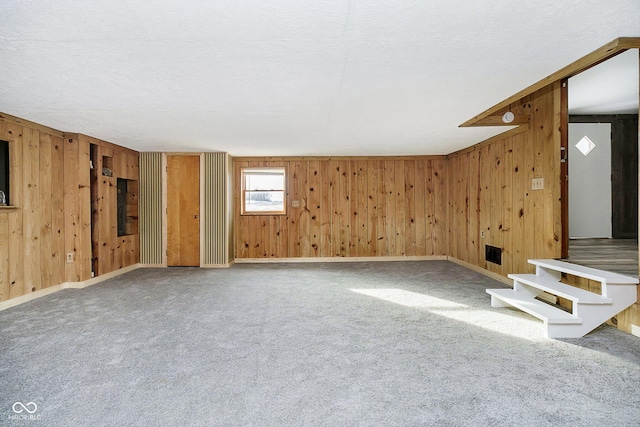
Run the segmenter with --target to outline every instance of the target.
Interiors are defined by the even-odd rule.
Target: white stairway
[[[514,281],[514,289],[486,289],[491,296],[491,307],[515,307],[542,320],[545,327],[545,336],[551,338],[577,338],[585,335],[636,302],[638,279],[618,274],[551,259],[534,259],[527,262],[536,266],[536,274],[511,274],[507,276]],[[601,283],[601,295],[569,285],[560,282],[561,273],[582,277]],[[570,313],[540,301],[536,297],[545,292],[572,301],[572,309]]]

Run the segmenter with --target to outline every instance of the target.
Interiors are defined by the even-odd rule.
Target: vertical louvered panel
[[[140,239],[140,254],[141,264],[147,264],[160,265],[163,263],[162,250],[162,153],[144,152],[140,154],[140,167],[139,171],[140,175],[139,201],[140,207],[139,217]]]
[[[234,261],[235,257],[235,242],[233,234],[234,226],[234,217],[233,204],[234,196],[233,161],[232,157],[230,155],[226,155],[226,172],[225,174],[226,184],[225,188],[227,197],[226,204],[226,210],[227,214],[226,225],[227,247],[227,262],[230,263]]]
[[[225,265],[229,263],[228,249],[230,240],[228,224],[229,220],[227,186],[229,166],[227,153],[205,153],[204,208],[204,245],[203,249],[204,253],[203,260],[205,265]]]

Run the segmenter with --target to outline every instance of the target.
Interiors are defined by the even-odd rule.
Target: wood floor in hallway
[[[638,242],[636,239],[571,239],[569,249],[569,257],[567,261],[582,265],[618,273],[634,277],[639,277]]]

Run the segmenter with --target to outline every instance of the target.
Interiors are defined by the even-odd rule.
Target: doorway
[[[563,209],[569,211],[563,226],[563,256],[572,262],[629,275],[638,276],[638,89],[640,80],[639,71],[638,49],[630,49],[569,79],[566,105],[566,123],[563,146],[568,159],[563,174],[568,176],[568,190],[563,197]]]
[[[167,155],[167,162],[167,263],[168,267],[177,266],[200,266],[200,156],[194,155]]]

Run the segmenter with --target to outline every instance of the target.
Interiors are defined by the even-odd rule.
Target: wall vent
[[[486,261],[499,265],[501,265],[501,262],[502,248],[500,248],[488,245],[485,245],[485,257]]]

